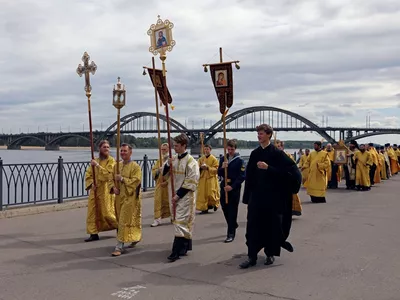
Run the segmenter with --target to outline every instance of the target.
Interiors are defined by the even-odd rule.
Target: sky
[[[223,48],[224,60],[240,60],[241,70],[234,69],[234,102],[231,112],[253,106],[272,106],[295,112],[319,125],[327,118],[329,126],[366,126],[366,116],[370,114],[370,127],[400,127],[400,2],[396,0],[274,0],[269,1],[253,0],[205,0],[196,2],[179,0],[160,1],[96,0],[62,0],[10,1],[0,0],[0,110],[0,129],[5,133],[48,131],[75,131],[88,130],[87,103],[84,91],[84,79],[75,74],[83,53],[87,51],[98,67],[96,74],[91,77],[92,89],[92,114],[94,129],[104,129],[116,120],[116,111],[112,104],[112,89],[119,75],[127,90],[127,105],[121,111],[122,115],[134,112],[155,112],[154,92],[148,76],[142,76],[143,66],[151,66],[150,39],[146,32],[157,20],[157,15],[174,23],[173,34],[176,45],[167,57],[168,83],[175,107],[170,116],[189,127],[201,128],[220,119],[218,103],[209,73],[204,73],[202,64],[218,62],[219,47]],[[289,132],[277,134],[283,139],[321,140],[317,134]],[[400,143],[400,135],[382,135],[364,141]],[[229,134],[228,137],[256,140],[255,133]],[[161,60],[156,56],[157,68],[161,68]]]

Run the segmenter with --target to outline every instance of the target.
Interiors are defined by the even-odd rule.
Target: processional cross
[[[89,74],[90,72],[93,76],[96,72],[97,68],[97,66],[93,60],[89,65],[90,55],[86,52],[85,51],[82,58],[84,65],[79,64],[77,69],[76,72],[81,78],[84,73],[85,75],[85,90],[87,95],[90,95],[91,93],[90,77]]]

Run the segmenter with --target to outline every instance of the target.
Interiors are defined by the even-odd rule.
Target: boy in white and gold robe
[[[171,255],[167,258],[172,262],[187,254],[187,251],[192,250],[192,238],[195,215],[196,197],[197,187],[199,179],[199,168],[197,162],[191,155],[187,153],[186,149],[189,139],[184,133],[174,138],[174,149],[177,154],[173,158],[168,160],[164,165],[163,174],[164,176],[170,173],[172,163],[172,171],[175,195],[169,194],[170,203],[171,207],[172,221],[174,225],[174,232],[175,236]],[[169,179],[169,189],[172,190],[171,184],[171,173]]]

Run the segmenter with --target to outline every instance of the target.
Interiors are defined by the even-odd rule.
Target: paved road
[[[174,263],[166,262],[173,238],[171,224],[155,228],[148,227],[152,221],[152,200],[146,200],[144,204],[144,239],[138,248],[119,258],[111,258],[110,254],[115,244],[114,233],[102,234],[102,240],[94,243],[82,243],[85,236],[85,208],[0,220],[0,300],[41,299],[73,300],[90,299],[102,300],[123,299],[145,300],[156,299],[206,300],[210,299],[251,300],[277,299],[350,300],[400,300],[400,196],[400,176],[397,177],[376,187],[370,192],[348,192],[343,189],[328,192],[328,204],[310,204],[303,190],[300,195],[303,201],[304,216],[295,219],[291,237],[295,250],[292,254],[285,252],[270,268],[260,264],[249,270],[241,270],[236,267],[245,257],[244,232],[246,207],[241,204],[240,225],[237,239],[231,244],[224,244],[225,228],[222,212],[196,217],[194,249],[190,256]]]

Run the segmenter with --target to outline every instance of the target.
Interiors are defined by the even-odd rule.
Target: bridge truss
[[[321,127],[304,117],[291,111],[269,106],[257,106],[242,109],[231,113],[226,116],[227,132],[254,132],[257,125],[264,123],[271,125],[275,131],[280,131],[317,132],[324,140],[334,143],[341,138],[347,142],[352,139],[359,139],[372,136],[386,134],[400,134],[400,129],[380,128],[357,128],[335,127]],[[58,133],[39,133],[8,135],[0,135],[0,140],[4,141],[10,149],[17,149],[27,141],[32,139],[38,141],[49,150],[55,150],[64,141],[70,138],[77,137],[89,140],[89,132],[70,132],[66,133],[60,132]],[[137,112],[126,115],[121,118],[121,134],[134,134],[157,133],[157,129],[156,114],[148,112]],[[217,122],[209,128],[197,129],[190,129],[174,119],[170,117],[172,133],[179,133],[183,132],[187,134],[191,141],[191,145],[196,145],[199,141],[200,132],[204,133],[206,143],[218,133],[222,131],[222,120]],[[96,143],[103,139],[111,139],[116,133],[116,121],[104,131],[94,131],[94,136]],[[166,118],[164,115],[160,114],[160,122],[161,132],[167,133]]]

